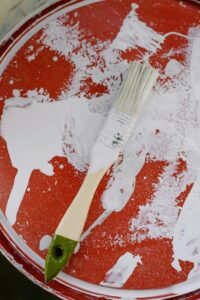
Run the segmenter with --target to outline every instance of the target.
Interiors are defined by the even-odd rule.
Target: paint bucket
[[[198,161],[198,132],[200,116],[198,112],[200,53],[199,55],[200,35],[199,25],[200,13],[198,1],[151,0],[147,1],[90,0],[80,1],[61,1],[35,12],[6,36],[0,47],[0,107],[1,111],[0,168],[0,207],[1,231],[0,240],[2,253],[25,275],[43,288],[64,299],[94,299],[98,297],[113,299],[161,299],[179,297],[178,299],[198,299],[199,279],[198,191]],[[47,287],[44,283],[44,261],[48,245],[56,226],[78,190],[86,173],[90,147],[102,121],[105,117],[130,61],[132,60],[149,61],[161,74],[147,108],[138,123],[121,159],[103,179],[94,197],[79,248],[68,266]]]

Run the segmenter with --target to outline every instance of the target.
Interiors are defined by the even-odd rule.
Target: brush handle
[[[55,277],[63,268],[69,261],[75,250],[77,244],[79,240],[85,224],[91,203],[96,190],[101,180],[109,168],[110,164],[105,167],[100,169],[96,172],[92,172],[93,169],[90,168],[78,193],[64,215],[56,230],[51,243],[48,250],[45,262],[45,282],[47,283]]]
[[[93,174],[87,174],[85,179],[78,193],[63,217],[56,230],[55,234],[59,235],[72,240],[78,241],[80,237],[83,230],[92,200],[96,190],[101,180],[107,171],[109,167],[106,167]]]

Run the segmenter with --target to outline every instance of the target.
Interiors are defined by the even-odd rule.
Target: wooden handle
[[[80,237],[83,230],[92,200],[96,190],[101,180],[105,174],[108,169],[108,167],[100,170],[96,173],[90,174],[87,175],[78,193],[66,212],[58,226],[56,230],[55,234],[65,237],[74,241],[78,241]]]

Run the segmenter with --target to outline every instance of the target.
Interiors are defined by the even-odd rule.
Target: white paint
[[[182,269],[178,260],[179,259],[174,259],[174,260],[171,265],[172,265],[173,268],[179,272],[183,270]]]
[[[20,91],[16,89],[14,89],[13,92],[13,96],[16,97],[20,97]]]
[[[164,37],[149,27],[143,22],[139,20],[138,16],[136,11],[139,6],[136,3],[132,4],[132,9],[131,11],[125,19],[119,33],[118,34],[116,38],[110,46],[114,49],[125,50],[129,48],[135,48],[137,49],[139,47],[143,48],[149,52],[155,52],[160,46],[164,39]]]
[[[52,167],[48,162],[56,155],[63,155],[62,146],[62,129],[64,126],[64,121],[67,102],[57,102],[41,103],[37,102],[37,98],[33,100],[30,98],[20,100],[22,105],[18,107],[18,102],[13,99],[7,100],[4,107],[4,111],[1,122],[1,132],[6,141],[10,156],[13,166],[19,169],[30,169],[28,170],[38,169],[42,170],[45,174],[52,175],[53,173]],[[55,143],[51,143],[53,139]],[[48,131],[52,134],[47,134]]]
[[[182,64],[175,59],[171,59],[167,64],[165,70],[165,74],[170,77],[172,77],[180,75],[180,74],[183,69],[183,68]]]
[[[54,56],[53,59],[54,62],[57,62],[58,61],[58,57],[56,56]]]
[[[153,197],[149,203],[140,207],[139,213],[137,217],[132,219],[130,225],[130,229],[133,233],[130,239],[140,241],[149,238],[155,239],[162,238],[172,238],[173,236],[174,227],[176,224],[177,218],[180,211],[176,203],[176,199],[182,191],[184,191],[188,183],[192,181],[192,176],[191,178],[184,172],[180,178],[177,178],[172,175],[176,172],[177,162],[169,164],[165,169],[162,175],[161,174],[162,181],[158,183],[155,187],[156,190]],[[140,234],[137,233],[138,229],[140,230]]]
[[[29,55],[27,58],[28,62],[34,61],[35,59],[35,54],[31,54],[33,55]]]
[[[90,159],[90,152],[95,141],[105,121],[105,118],[99,114],[95,113],[91,113],[88,109],[88,104],[86,100],[82,100],[76,99],[76,102],[72,101],[69,101],[70,105],[65,111],[66,115],[64,131],[62,140],[64,153],[67,157],[69,162],[80,171],[87,171]]]
[[[49,246],[52,240],[52,237],[50,235],[46,235],[42,237],[40,241],[39,246],[40,251],[44,251],[44,250],[48,249]]]
[[[192,45],[191,64],[191,80],[193,89],[192,90],[194,97],[200,101],[200,62],[200,50],[199,52],[200,46],[200,33],[198,30],[196,33],[196,38],[193,42]]]
[[[142,264],[142,262],[140,256],[134,256],[132,253],[128,252],[122,256],[118,259],[117,263],[106,273],[106,277],[105,278],[100,284],[105,286],[118,288],[123,287],[123,286],[133,273],[136,268],[138,264]]]
[[[89,157],[90,149],[102,125],[104,118],[97,114],[88,112],[87,101],[76,98],[66,101],[40,102],[40,96],[25,99],[19,98],[10,99],[6,101],[3,114],[1,121],[1,134],[6,141],[11,161],[13,166],[19,170],[15,179],[13,187],[9,197],[6,209],[6,215],[12,226],[16,221],[16,217],[22,200],[27,187],[32,170],[37,169],[49,176],[53,175],[53,167],[49,162],[54,156],[67,156],[68,160],[81,171],[84,171],[89,162]],[[95,125],[91,126],[94,122],[95,120]]]
[[[189,261],[194,263],[194,269],[191,273],[191,276],[195,274],[195,269],[199,268],[198,269],[199,273],[200,256],[199,258],[200,250],[200,236],[199,225],[200,203],[200,176],[198,176],[197,180],[196,180],[192,189],[181,211],[178,221],[174,230],[173,246],[174,252],[174,257],[175,261],[180,260],[185,261]]]
[[[17,173],[15,177],[14,182],[11,193],[10,192],[9,198],[7,204],[5,213],[11,225],[14,225],[16,221],[17,217],[17,213],[19,209],[20,205],[26,190],[29,180],[29,178],[31,174],[31,170],[27,169],[20,169]]]

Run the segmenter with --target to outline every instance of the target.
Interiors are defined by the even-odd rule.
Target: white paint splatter
[[[140,6],[134,3],[132,5],[132,9],[131,11],[125,19],[119,33],[118,34],[116,38],[111,45],[112,49],[126,50],[129,48],[133,49],[136,48],[140,47],[146,49],[149,53],[155,52],[159,47],[160,49],[160,44],[164,41],[164,37],[145,24],[145,23],[139,20],[136,10]]]
[[[35,50],[34,51],[34,47],[30,47],[32,46],[28,47],[28,54],[26,58],[28,62],[34,61],[41,52],[43,51],[44,47],[45,46],[41,46],[39,47]]]
[[[180,74],[183,69],[183,67],[181,63],[174,59],[171,59],[167,64],[165,70],[165,74],[170,77],[172,78],[172,77],[180,75]]]
[[[193,42],[192,44],[191,63],[191,73],[192,91],[194,97],[200,101],[200,50],[199,52],[200,46],[200,35],[199,31],[197,32],[196,33],[196,38]]]
[[[54,62],[57,62],[58,61],[58,57],[56,56],[55,56],[52,58]]]
[[[13,96],[17,98],[18,97],[20,97],[20,91],[16,89],[14,89],[13,92]]]
[[[52,240],[52,237],[50,235],[46,235],[42,237],[40,241],[39,247],[40,251],[44,251],[44,250],[48,249],[49,246]]]
[[[132,253],[128,252],[122,256],[118,259],[117,263],[106,273],[106,277],[105,278],[100,284],[105,286],[118,288],[123,287],[123,286],[133,273],[136,268],[138,264],[142,264],[142,262],[140,256],[134,256]]]

